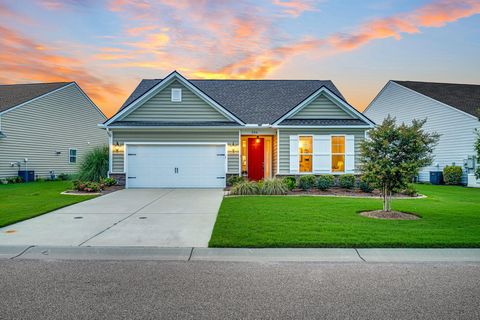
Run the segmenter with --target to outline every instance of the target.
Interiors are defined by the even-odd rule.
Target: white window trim
[[[182,89],[180,88],[171,88],[171,102],[182,102]],[[176,96],[174,95],[178,94],[178,100]]]
[[[311,137],[312,141],[312,145],[311,146],[312,152],[310,153],[312,161],[311,168],[312,166],[312,171],[305,172],[301,172],[300,169],[300,156],[303,155],[309,155],[307,154],[301,154],[299,151],[300,151],[300,147],[298,151],[299,162],[299,167],[298,174],[303,175],[313,174],[314,162],[314,134],[298,134],[297,137],[299,145],[300,145],[300,137]]]
[[[75,164],[77,163],[78,155],[78,149],[76,148],[69,148],[68,156],[68,160],[69,164]],[[74,150],[75,150],[75,154],[74,159],[75,157],[75,162],[72,162],[71,159],[72,155],[71,157],[71,151]]]
[[[347,153],[346,152],[347,135],[345,134],[330,134],[330,153],[331,161],[330,173],[333,174],[346,174],[346,165],[345,161]],[[335,155],[332,151],[332,147],[333,145],[332,138],[334,137],[343,137],[344,139],[344,150],[343,154],[341,153],[335,153]],[[343,155],[344,157],[344,170],[342,171],[333,171],[333,156],[336,155]]]

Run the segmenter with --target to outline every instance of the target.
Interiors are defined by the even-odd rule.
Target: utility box
[[[430,183],[434,185],[438,185],[443,184],[443,172],[441,171],[430,171]]]
[[[31,171],[19,170],[18,172],[18,176],[20,176],[23,180],[25,182],[33,182],[35,179],[35,175],[33,170]]]

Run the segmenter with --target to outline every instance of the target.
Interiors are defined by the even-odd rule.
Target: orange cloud
[[[314,6],[312,2],[313,1],[297,0],[273,0],[272,2],[273,4],[284,8],[283,12],[289,15],[296,17],[300,16],[303,12],[307,11],[311,11],[315,10]]]
[[[158,29],[158,26],[154,25],[146,25],[148,26],[144,26],[131,28],[127,30],[127,34],[131,36],[137,36],[147,31],[150,31]]]

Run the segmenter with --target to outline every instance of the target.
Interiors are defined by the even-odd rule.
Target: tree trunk
[[[384,185],[382,189],[383,203],[383,211],[389,211],[388,208],[389,203],[388,200],[388,196],[387,187],[385,186]]]

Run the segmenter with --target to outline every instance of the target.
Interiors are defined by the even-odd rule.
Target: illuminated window
[[[310,136],[300,136],[299,139],[299,171],[302,172],[312,172],[312,162],[313,156],[312,152],[313,148],[313,138]]]
[[[242,138],[242,140],[241,145],[242,143],[241,152],[241,158],[242,170],[242,174],[246,174],[247,172],[247,154],[248,150],[247,145],[247,140],[244,138]]]
[[[343,136],[332,136],[331,140],[332,152],[332,172],[344,172],[345,170],[345,137]]]

